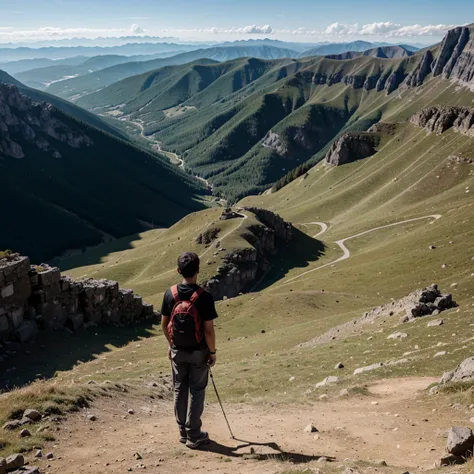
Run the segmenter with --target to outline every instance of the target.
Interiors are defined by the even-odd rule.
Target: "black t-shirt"
[[[210,321],[215,319],[219,316],[216,311],[213,296],[205,290],[196,301],[195,306],[202,321]],[[171,289],[168,289],[165,293],[163,299],[161,311],[162,315],[169,318],[176,303],[172,294]],[[182,283],[178,285],[178,291],[180,300],[189,301],[193,293],[200,288],[198,284],[184,284]],[[204,337],[198,349],[202,349],[207,348],[207,344]]]

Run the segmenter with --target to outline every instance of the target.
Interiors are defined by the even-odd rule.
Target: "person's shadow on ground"
[[[335,461],[335,458],[330,456],[316,455],[310,455],[288,452],[281,449],[277,443],[273,442],[262,443],[260,442],[254,442],[235,438],[235,441],[242,443],[236,446],[227,446],[212,440],[207,444],[200,447],[199,449],[203,451],[213,452],[224,456],[241,458],[246,457],[260,461],[271,460],[291,462],[297,464],[307,463],[311,461],[316,461],[323,457],[328,461],[331,462]],[[257,453],[252,448],[250,453],[238,453],[237,451],[247,447],[255,447],[268,447],[276,452],[270,453]]]

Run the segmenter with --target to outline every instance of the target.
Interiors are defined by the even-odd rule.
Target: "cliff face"
[[[441,44],[440,50],[432,68],[434,76],[442,75],[446,78],[455,79],[474,87],[473,81],[474,77],[474,27],[459,27],[449,31]]]
[[[428,131],[440,134],[452,127],[460,133],[467,135],[474,135],[474,109],[464,107],[434,106],[423,110],[413,116],[409,121],[419,127],[425,128]]]
[[[205,288],[213,294],[214,298],[218,300],[239,295],[243,291],[250,289],[266,271],[271,268],[271,257],[277,253],[279,244],[284,244],[290,242],[292,235],[292,225],[273,212],[258,208],[245,208],[245,210],[254,214],[261,224],[251,226],[243,236],[253,247],[236,250],[227,254],[222,265],[218,269],[217,273],[204,284]]]
[[[56,159],[61,157],[59,151],[54,148],[50,139],[65,143],[69,146],[75,148],[86,147],[92,145],[92,141],[83,133],[68,126],[61,120],[59,112],[50,104],[33,102],[30,98],[20,92],[15,85],[0,83],[0,155],[21,159],[26,155],[23,147],[25,143],[32,144],[37,148],[53,155]]]
[[[376,153],[376,147],[378,143],[378,139],[377,136],[369,133],[360,133],[356,134],[352,133],[346,133],[336,140],[332,145],[329,151],[326,155],[324,162],[327,165],[340,166],[372,155]]]

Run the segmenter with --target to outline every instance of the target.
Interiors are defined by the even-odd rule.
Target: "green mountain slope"
[[[204,191],[195,180],[168,164],[167,160],[145,152],[70,115],[45,102],[33,102],[26,94],[33,90],[26,88],[20,89],[10,84],[0,84],[0,175],[5,177],[0,188],[0,200],[9,203],[3,214],[5,224],[0,235],[0,248],[11,248],[30,255],[35,262],[48,259],[69,249],[75,249],[138,232],[147,226],[168,226],[188,213],[204,207],[201,201]]]
[[[121,123],[138,124],[151,139],[162,143],[164,149],[178,153],[184,158],[186,169],[209,180],[217,193],[233,202],[248,194],[263,192],[291,170],[290,175],[278,184],[284,184],[322,159],[333,140],[340,134],[352,131],[366,131],[372,124],[398,113],[408,116],[426,106],[439,104],[456,105],[465,100],[464,94],[440,93],[443,87],[449,87],[455,80],[463,89],[471,86],[473,78],[472,57],[474,49],[472,28],[463,27],[450,32],[443,43],[412,55],[401,48],[381,48],[376,54],[346,59],[319,57],[275,61],[249,60],[232,61],[219,66],[205,65],[157,70],[151,74],[129,78],[80,100],[80,104],[99,113],[119,116]],[[387,58],[378,56],[401,53],[403,57]]]
[[[118,65],[76,78],[70,79],[53,84],[46,90],[51,93],[71,100],[75,100],[125,78],[151,71],[164,66],[183,64],[201,59],[206,59],[216,61],[226,61],[243,57],[254,57],[272,59],[285,58],[295,56],[295,52],[291,50],[269,46],[238,46],[234,47],[219,47],[195,50],[191,52],[183,53],[168,58],[139,62],[132,62]]]

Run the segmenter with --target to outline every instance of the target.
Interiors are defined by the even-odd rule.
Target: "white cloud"
[[[128,28],[68,28],[48,27],[25,29],[17,29],[9,27],[0,27],[0,43],[9,42],[28,42],[59,39],[78,38],[116,37],[146,34],[152,36],[162,36],[167,35],[178,36],[184,39],[210,39],[216,36],[231,38],[238,36],[249,36],[270,35],[284,39],[288,37],[300,37],[306,40],[343,41],[350,36],[353,40],[358,37],[373,37],[377,39],[403,37],[441,37],[455,25],[442,24],[434,25],[403,25],[387,21],[365,24],[352,24],[336,22],[320,29],[296,28],[273,29],[270,24],[256,25],[250,25],[239,27],[222,27],[216,26],[205,28],[163,28],[149,29],[145,30],[138,24],[134,23]]]
[[[242,32],[248,34],[271,34],[273,30],[271,26],[269,25],[260,26],[254,25],[250,25],[252,26],[247,26],[242,29]]]
[[[459,25],[449,25],[439,24],[437,25],[429,25],[425,26],[419,25],[414,25],[401,27],[397,30],[392,33],[393,36],[438,36],[446,34],[448,30],[454,28]]]
[[[389,34],[395,30],[400,29],[401,25],[390,22],[375,22],[375,23],[363,25],[360,31],[360,34],[367,35],[384,35]]]
[[[144,30],[137,24],[133,24],[130,29],[131,33],[136,34],[140,34],[144,33]]]
[[[447,33],[448,30],[456,26],[443,24],[422,26],[417,24],[405,26],[390,22],[376,22],[364,25],[354,24],[346,24],[337,22],[328,26],[324,31],[324,35],[335,36],[349,36],[353,35],[374,36],[388,36],[386,37],[396,36],[400,37],[405,36],[441,36]]]

